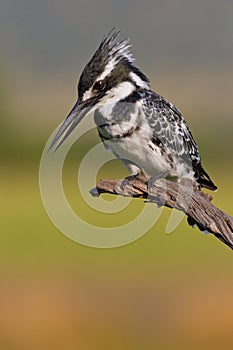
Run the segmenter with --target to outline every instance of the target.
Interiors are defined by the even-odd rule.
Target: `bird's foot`
[[[130,185],[131,180],[136,179],[144,181],[148,180],[147,179],[146,174],[145,176],[144,172],[139,172],[141,173],[131,175],[126,177],[126,178],[122,180],[120,187],[123,192],[125,188],[125,187]]]
[[[147,182],[147,188],[148,194],[150,193],[154,186],[157,180],[162,179],[164,179],[168,177],[169,176],[169,172],[159,172],[158,174],[149,178]]]

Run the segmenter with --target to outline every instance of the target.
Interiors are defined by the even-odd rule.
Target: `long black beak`
[[[87,104],[79,99],[78,100],[61,126],[49,147],[49,151],[53,148],[56,143],[56,146],[54,150],[55,151],[56,151],[66,139],[75,128],[89,111],[92,107],[91,105],[87,106]]]

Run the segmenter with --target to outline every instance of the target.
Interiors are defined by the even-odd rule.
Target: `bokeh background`
[[[180,0],[110,1],[0,0],[0,34],[1,46],[0,69],[1,181],[0,310],[0,348],[4,350],[75,349],[232,349],[233,295],[233,267],[232,252],[218,240],[189,227],[184,220],[172,234],[164,233],[170,211],[164,210],[162,217],[145,236],[130,245],[112,249],[96,249],[82,246],[66,238],[51,223],[42,205],[38,183],[40,157],[49,136],[68,113],[76,98],[76,83],[81,70],[94,51],[103,35],[115,26],[121,30],[121,38],[130,37],[138,66],[150,77],[152,88],[174,103],[184,114],[198,143],[205,167],[220,188],[214,195],[214,203],[232,215],[233,99],[233,1],[204,0],[190,1]],[[67,195],[74,208],[81,199],[77,191],[76,169],[87,148],[99,141],[94,131],[84,137],[80,145],[74,145],[65,164],[63,179]],[[111,178],[124,176],[125,172],[117,161],[103,167],[98,175]],[[90,215],[101,224],[110,221],[109,215],[101,216],[96,212]],[[133,204],[129,217],[139,210],[141,203]],[[122,212],[113,218],[120,221]],[[85,218],[85,203],[81,209]],[[86,208],[86,221],[90,213]]]

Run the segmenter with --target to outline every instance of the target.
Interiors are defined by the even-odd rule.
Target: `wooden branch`
[[[94,196],[98,196],[102,193],[109,193],[118,195],[145,198],[156,203],[160,206],[164,206],[182,211],[187,215],[189,224],[193,226],[196,224],[202,232],[205,230],[213,234],[232,249],[233,249],[233,218],[216,207],[211,203],[212,197],[209,195],[204,193],[197,189],[191,180],[185,180],[185,182],[179,184],[168,180],[162,179],[157,180],[148,193],[148,188],[146,179],[131,178],[124,184],[124,188],[121,188],[122,180],[112,180],[102,179],[96,184],[96,188],[89,192]]]

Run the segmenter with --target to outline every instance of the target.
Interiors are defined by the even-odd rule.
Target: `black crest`
[[[148,78],[133,65],[134,59],[130,50],[131,45],[128,38],[121,41],[115,41],[120,32],[113,28],[108,34],[104,36],[99,46],[89,62],[88,62],[83,71],[80,77],[78,88],[79,94],[81,95],[91,87],[95,81],[105,70],[108,65],[119,66],[120,63],[124,63],[125,67],[128,67],[129,70],[135,72],[140,75],[143,80],[147,83],[149,82]]]

